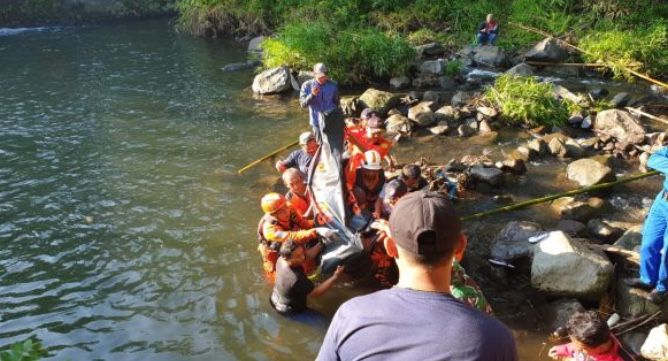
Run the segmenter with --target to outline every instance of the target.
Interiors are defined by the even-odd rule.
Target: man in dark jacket
[[[498,34],[499,27],[498,22],[494,19],[492,14],[488,14],[485,21],[480,24],[478,28],[477,39],[477,45],[494,45],[496,38]]]

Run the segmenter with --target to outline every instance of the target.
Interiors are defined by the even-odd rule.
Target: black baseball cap
[[[432,255],[445,253],[453,251],[458,244],[461,233],[461,224],[459,216],[447,196],[441,193],[424,191],[418,191],[407,194],[400,199],[390,215],[389,226],[392,237],[398,246],[414,254],[423,255]]]

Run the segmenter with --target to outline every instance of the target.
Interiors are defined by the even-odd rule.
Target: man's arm
[[[311,81],[305,81],[301,88],[299,100],[300,106],[303,108],[305,108],[311,104],[313,98],[312,91]]]
[[[343,273],[344,269],[342,266],[338,266],[333,275],[323,282],[318,285],[310,292],[308,296],[316,298],[321,296],[329,290],[336,282],[341,274]]]
[[[668,175],[668,147],[664,147],[652,154],[648,160],[647,166],[660,172]]]

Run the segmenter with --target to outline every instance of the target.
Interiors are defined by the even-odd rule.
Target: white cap
[[[364,153],[365,160],[362,166],[364,169],[373,170],[382,170],[381,162],[381,158],[380,154],[376,151],[375,150],[371,150]]]
[[[315,139],[315,138],[312,132],[308,131],[301,133],[299,137],[299,143],[300,145],[304,145],[308,143],[309,140]]]
[[[314,65],[313,70],[315,76],[317,77],[321,75],[326,75],[326,74],[328,71],[328,69],[324,63],[318,63]]]

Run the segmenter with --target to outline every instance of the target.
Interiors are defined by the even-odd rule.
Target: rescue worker
[[[263,268],[267,276],[270,280],[274,279],[276,262],[278,258],[278,252],[282,243],[288,240],[292,240],[295,242],[306,246],[308,250],[309,258],[315,258],[320,249],[312,247],[318,243],[318,236],[326,237],[330,237],[334,231],[330,229],[322,227],[314,227],[313,221],[304,219],[295,211],[291,207],[284,196],[280,194],[272,192],[262,197],[261,202],[261,208],[265,214],[261,219],[258,225],[258,239],[260,243],[258,249],[263,257]]]
[[[312,219],[313,215],[311,211],[311,197],[306,186],[305,175],[295,168],[288,168],[282,175],[282,179],[288,190],[286,194],[286,198],[294,210],[303,218]]]
[[[384,138],[382,129],[367,127],[363,133],[359,132],[355,133],[351,132],[347,132],[347,138],[349,142],[349,148],[350,158],[345,168],[346,185],[350,188],[355,184],[357,171],[364,162],[365,153],[369,151],[376,151],[382,159],[386,160],[391,170],[394,166],[394,162],[390,154],[393,144],[392,142]]]
[[[493,14],[488,14],[485,21],[479,25],[476,39],[478,45],[494,45],[496,39],[498,34],[499,26],[497,21],[493,18]]]
[[[353,211],[358,214],[364,209],[371,211],[376,219],[381,218],[383,206],[380,194],[385,184],[385,177],[383,169],[381,165],[381,157],[379,153],[373,149],[364,153],[365,160],[361,167],[356,170],[356,180],[352,190],[352,198],[351,200]]]
[[[299,141],[301,148],[290,153],[286,159],[277,161],[275,168],[282,174],[287,168],[296,168],[305,175],[308,174],[310,164],[318,148],[318,145],[312,132],[304,132],[300,134]]]
[[[663,188],[656,197],[647,216],[643,228],[640,255],[640,277],[627,279],[624,281],[630,286],[647,290],[651,290],[645,298],[656,304],[662,303],[668,291],[668,241],[665,236],[668,231],[668,177],[663,184]],[[668,147],[664,147],[652,154],[648,160],[647,166],[668,176]]]

